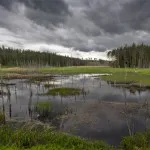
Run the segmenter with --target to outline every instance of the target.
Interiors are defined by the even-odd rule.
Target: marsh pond
[[[56,130],[59,130],[70,134],[79,136],[86,139],[97,140],[102,140],[108,143],[116,146],[120,144],[120,142],[124,136],[131,135],[135,133],[140,131],[144,131],[150,129],[150,125],[149,116],[150,116],[148,103],[149,101],[150,93],[149,89],[135,88],[127,86],[113,84],[105,81],[102,78],[102,77],[110,74],[81,74],[79,75],[48,75],[40,77],[29,79],[13,79],[5,80],[1,81],[0,99],[1,111],[5,112],[7,121],[8,120],[22,121],[26,120],[27,121],[32,119],[39,120],[45,123],[47,123],[55,127]]]

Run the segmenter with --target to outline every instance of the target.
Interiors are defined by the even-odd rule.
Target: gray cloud
[[[73,49],[77,52],[86,52],[95,51],[97,56],[97,52],[104,52],[108,49],[116,48],[121,45],[130,44],[133,42],[139,43],[144,42],[149,45],[150,39],[150,33],[149,35],[150,27],[150,2],[147,0],[75,0],[9,0],[0,0],[0,44],[5,44],[18,47],[28,47],[30,44],[33,47],[39,45],[46,45],[45,48],[52,45],[52,47],[48,50],[52,51],[53,47],[58,47],[56,45],[60,46],[59,50],[61,54],[61,45],[64,50]]]
[[[10,11],[16,12],[17,13],[20,11],[24,11],[24,15],[25,15],[30,19],[41,25],[46,25],[44,26],[49,27],[49,24],[57,25],[58,24],[64,22],[67,18],[68,15],[71,15],[71,13],[68,8],[68,5],[62,0],[1,0],[0,3],[2,6]]]

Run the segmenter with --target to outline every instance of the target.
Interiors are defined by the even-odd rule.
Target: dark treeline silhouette
[[[123,68],[127,67],[132,68],[149,68],[150,66],[150,46],[142,44],[141,45],[137,45],[134,43],[130,46],[125,45],[124,47],[121,47],[113,50],[107,53],[108,57],[113,58],[114,58],[114,62],[113,60],[111,64],[113,67],[118,67]]]
[[[15,49],[11,48],[7,48],[3,46],[1,47],[0,48],[0,64],[3,66],[55,66],[59,67],[64,66],[82,66],[87,64],[87,62],[88,61],[77,58],[73,58],[65,56],[61,56],[54,53],[44,52],[40,52],[28,50]]]

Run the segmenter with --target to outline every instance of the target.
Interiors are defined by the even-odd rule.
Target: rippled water
[[[150,91],[139,92],[141,93],[136,92],[135,94],[130,93],[127,89],[116,88],[109,85],[104,81],[97,77],[98,75],[91,74],[93,75],[83,74],[85,75],[61,76],[55,76],[53,81],[48,81],[44,82],[39,85],[26,83],[26,80],[11,80],[6,83],[15,83],[16,85],[9,86],[11,95],[10,96],[4,96],[5,109],[7,117],[8,118],[19,120],[27,120],[32,118],[30,112],[36,103],[44,101],[50,101],[53,103],[53,107],[55,107],[55,111],[59,111],[62,109],[67,109],[71,110],[71,113],[64,114],[65,116],[60,122],[59,130],[63,131],[89,139],[104,140],[110,144],[117,145],[119,144],[123,136],[129,135],[129,131],[128,122],[129,122],[132,129],[133,133],[139,131],[144,131],[146,123],[144,113],[146,109],[142,107],[146,99],[148,100],[150,95]],[[59,96],[39,96],[38,93],[44,93],[48,90],[44,86],[45,83],[55,84],[58,87],[66,87],[83,88],[86,94],[78,96],[61,97]],[[126,107],[125,102],[126,100],[128,105],[135,105],[139,108],[134,113],[127,116],[124,115],[124,111]],[[1,96],[0,101],[1,106],[3,105],[3,101]],[[147,123],[150,129],[150,123],[149,119]],[[2,89],[7,92],[7,89]]]

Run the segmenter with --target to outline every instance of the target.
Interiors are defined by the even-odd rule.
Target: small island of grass
[[[145,87],[149,87],[150,85],[150,76],[145,74],[141,74],[138,72],[114,72],[115,73],[111,73],[113,74],[109,76],[101,76],[102,79],[112,84],[133,85],[144,87],[147,86]]]
[[[46,95],[59,96],[57,95],[65,97],[67,96],[71,96],[80,95],[81,93],[81,89],[77,88],[56,88],[48,90],[48,92],[44,95]]]

